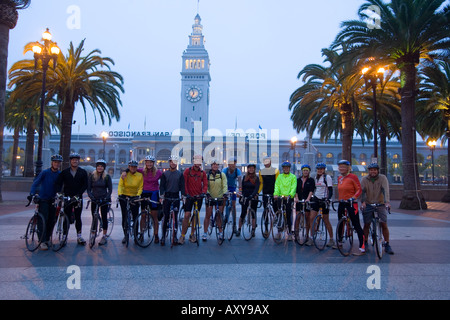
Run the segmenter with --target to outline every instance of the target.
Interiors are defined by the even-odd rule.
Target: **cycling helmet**
[[[62,156],[58,154],[56,154],[51,157],[51,161],[57,161],[62,162],[63,160]]]
[[[219,161],[216,159],[211,159],[210,162],[211,166],[213,164],[219,164]]]
[[[106,161],[103,159],[98,159],[96,162],[96,166],[101,165],[104,167],[106,167]]]
[[[379,170],[379,167],[377,163],[372,163],[370,164],[369,164],[367,168],[370,169],[374,169],[372,168],[377,169]]]
[[[194,155],[193,158],[193,163],[196,164],[202,164],[203,160],[203,159],[202,155]]]
[[[316,165],[316,169],[326,169],[327,165],[324,163],[319,163]]]
[[[75,158],[80,159],[81,157],[79,153],[71,153],[69,157],[69,159],[71,159]]]
[[[248,163],[250,164],[247,164],[247,168],[252,167],[254,167],[256,170],[256,164],[252,163]]]
[[[151,161],[155,162],[155,160],[156,160],[154,156],[149,155],[145,157],[145,161]]]
[[[305,169],[309,169],[307,170],[311,171],[311,167],[307,164],[305,164],[301,166],[301,170]]]
[[[178,161],[178,157],[175,155],[171,155],[170,157],[169,155],[168,161]]]
[[[286,161],[282,163],[282,167],[291,167],[291,163],[287,161]]]
[[[338,165],[348,165],[349,167],[350,163],[348,160],[340,160],[338,163]]]
[[[138,162],[135,160],[130,160],[128,163],[129,166],[132,166],[137,167],[138,166]]]

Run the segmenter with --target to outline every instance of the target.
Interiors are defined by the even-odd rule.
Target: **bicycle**
[[[272,226],[271,228],[272,232],[272,236],[275,243],[279,244],[287,239],[290,232],[288,224],[287,225],[286,206],[287,202],[290,200],[290,196],[281,196],[281,203],[272,221]],[[292,210],[292,206],[290,209]]]
[[[296,243],[302,246],[306,243],[308,236],[306,228],[306,206],[309,204],[303,199],[296,202],[301,204],[301,209],[297,214],[296,212],[295,227],[295,233],[294,231],[295,239]],[[297,226],[298,223],[298,228]]]
[[[149,198],[141,198],[135,201],[137,202],[147,201],[147,205],[145,209],[139,213],[134,222],[134,231],[133,231],[135,242],[139,247],[145,248],[149,246],[153,242],[155,235],[154,233],[155,229],[153,217],[151,213],[150,203],[158,204],[160,203]]]
[[[34,195],[29,201],[26,207],[30,206],[32,201],[35,205],[35,210],[33,215],[29,221],[27,225],[26,232],[21,238],[25,240],[26,248],[31,252],[35,251],[39,247],[43,240],[45,236],[46,228],[44,216],[39,212],[39,200],[40,200],[38,195]]]
[[[180,201],[180,199],[178,198],[163,198],[165,202],[166,201],[170,201],[169,217],[169,221],[166,221],[165,222],[166,216],[164,216],[163,226],[166,226],[166,233],[164,238],[169,237],[171,244],[171,248],[175,245],[177,245],[176,235],[177,225],[177,215],[175,212],[179,210],[174,206],[175,201]],[[168,222],[168,226],[167,223]]]
[[[109,206],[111,205],[111,202],[103,200],[89,200],[87,203],[86,210],[92,201],[92,204],[96,206],[96,209],[94,214],[92,220],[89,239],[89,246],[91,249],[95,245],[95,241],[98,235],[103,234],[103,230],[102,219],[100,213],[100,208],[106,205]],[[107,221],[108,223],[106,237],[109,237],[112,231],[114,224],[114,211],[109,207],[107,215]]]
[[[342,217],[339,221],[336,228],[336,245],[340,252],[343,256],[347,256],[351,253],[353,245],[353,236],[355,231],[348,213],[347,207],[345,207],[344,215]],[[341,200],[332,202],[333,211],[338,211],[334,207],[334,203],[346,203],[353,207],[354,199],[347,200]]]
[[[325,247],[327,243],[328,237],[327,227],[326,226],[325,221],[323,218],[323,206],[320,206],[317,216],[315,217],[312,225],[313,239],[314,244],[316,248],[320,251],[322,251]],[[319,203],[324,203],[326,208],[327,210],[329,206],[329,201],[324,200]]]
[[[132,215],[131,207],[132,205],[136,205],[139,200],[139,196],[132,197],[130,196],[119,196],[118,200],[117,198],[116,209],[119,205],[119,198],[126,201],[126,205],[127,215],[124,228],[125,237],[124,238],[124,243],[127,248],[128,248],[129,242],[130,237],[133,237],[133,225],[135,221],[133,220]],[[136,239],[134,239],[134,240],[136,244]]]
[[[378,204],[366,204],[366,208],[365,208],[363,213],[372,212],[372,219],[369,230],[369,237],[371,241],[372,246],[374,246],[376,250],[377,255],[379,259],[382,259],[383,253],[384,242],[384,238],[380,222],[380,219],[378,215],[377,207],[385,206],[382,204]],[[390,211],[387,207],[387,209],[390,214]]]
[[[255,235],[256,224],[257,218],[257,212],[252,208],[251,207],[251,201],[257,201],[257,208],[261,207],[262,203],[259,199],[257,200],[252,197],[243,197],[243,201],[242,202],[243,204],[248,203],[247,211],[245,216],[243,220],[242,221],[243,235],[244,239],[248,241],[252,239]],[[253,226],[253,219],[255,222],[255,226]]]
[[[263,199],[267,199],[267,204],[263,211],[263,212],[261,216],[261,232],[264,239],[270,238],[269,237],[271,232],[272,222],[274,218],[275,215],[273,207],[273,195],[269,194],[263,194],[262,197]]]
[[[222,244],[224,240],[224,229],[227,225],[223,223],[224,219],[223,216],[223,212],[220,211],[219,207],[218,202],[223,200],[223,198],[214,198],[208,197],[207,201],[208,201],[209,205],[207,206],[211,206],[215,207],[215,210],[213,210],[212,215],[210,220],[210,224],[207,231],[208,235],[211,235],[213,229],[217,230],[216,231],[216,237],[219,245],[223,245]],[[220,229],[222,229],[222,233],[221,235]]]
[[[197,195],[197,196],[190,197],[192,196],[187,196],[187,198],[190,198],[194,200],[192,213],[189,221],[188,228],[191,228],[191,232],[190,241],[196,243],[198,247],[199,245],[200,233],[200,219],[198,201],[202,201],[204,195]]]
[[[56,252],[66,245],[70,224],[71,223],[69,217],[65,212],[65,207],[73,203],[78,203],[72,209],[81,205],[81,199],[77,197],[66,197],[61,194],[57,194],[55,200],[56,211],[55,214],[55,223],[53,229],[51,238],[51,242],[52,250]],[[73,217],[73,212],[72,213],[72,219]]]
[[[223,231],[224,237],[230,241],[231,241],[236,230],[236,209],[232,204],[233,200],[231,198],[233,194],[236,194],[236,192],[228,192],[228,194],[225,206],[225,212],[224,227]]]

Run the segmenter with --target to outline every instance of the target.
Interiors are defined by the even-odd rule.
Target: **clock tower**
[[[194,122],[201,122],[201,126],[202,130],[201,135],[208,129],[209,105],[209,90],[211,78],[210,75],[210,64],[209,57],[204,45],[204,37],[202,33],[203,28],[199,14],[194,18],[193,30],[189,38],[189,44],[187,48],[183,53],[182,58],[181,85],[181,101],[180,124],[180,129],[186,129],[190,134],[194,134]]]

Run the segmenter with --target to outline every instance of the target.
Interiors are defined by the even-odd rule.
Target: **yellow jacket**
[[[118,188],[118,195],[133,196],[140,196],[143,190],[143,176],[141,173],[137,172],[134,174],[128,172],[125,178],[120,178]]]

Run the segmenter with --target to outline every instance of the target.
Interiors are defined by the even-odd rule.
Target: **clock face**
[[[192,101],[190,102],[195,102],[199,101],[202,97],[202,91],[199,87],[195,86],[192,86],[186,90],[186,96],[187,100]]]

